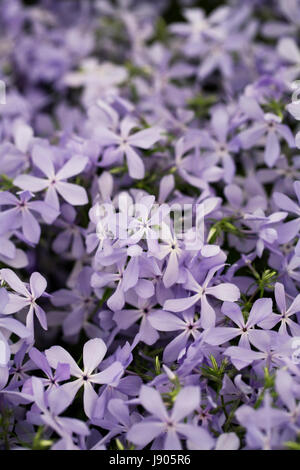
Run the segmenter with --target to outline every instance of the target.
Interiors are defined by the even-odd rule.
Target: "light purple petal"
[[[214,309],[212,308],[207,299],[206,295],[203,295],[201,299],[201,326],[205,329],[212,327],[215,325],[215,319],[216,317]]]
[[[49,182],[47,180],[35,177],[36,176],[26,175],[21,175],[16,178],[15,177],[14,184],[15,186],[19,187],[24,190],[29,190],[33,192],[37,192],[41,191],[45,189],[49,186]]]
[[[91,383],[87,381],[87,382],[84,383],[84,389],[83,402],[85,414],[90,418],[92,417],[93,413],[98,397],[98,395],[94,389]]]
[[[121,363],[119,362],[115,362],[108,367],[108,368],[101,372],[92,376],[91,381],[95,383],[102,384],[113,384],[111,385],[117,384],[122,375],[124,371],[124,369]]]
[[[180,450],[182,449],[180,441],[177,434],[175,430],[168,430],[167,433],[165,440],[164,446],[164,450]]]
[[[160,312],[155,312],[150,315],[149,317],[149,321],[152,326],[159,331],[177,331],[175,330],[185,329],[186,325],[186,323],[175,315],[173,315],[169,312],[159,311]]]
[[[233,302],[238,300],[240,296],[240,291],[238,287],[231,283],[224,283],[217,286],[206,288],[206,294],[212,295],[217,298],[224,301],[231,301]]]
[[[192,306],[196,303],[197,303],[201,297],[200,293],[192,296],[184,298],[166,300],[163,307],[164,310],[174,312],[181,312],[186,310]]]
[[[178,258],[176,252],[172,251],[170,254],[163,278],[163,281],[166,288],[170,287],[178,280],[179,270]]]
[[[71,375],[75,376],[80,377],[82,376],[82,372],[72,357],[65,349],[60,346],[52,346],[51,348],[46,350],[45,353],[50,365],[52,366],[55,370],[59,362],[60,363],[69,364],[70,366],[70,371]]]
[[[99,338],[95,338],[90,340],[86,342],[83,348],[83,358],[84,370],[85,374],[90,375],[98,366],[102,361],[107,351],[107,348],[103,340]]]
[[[39,242],[41,231],[40,227],[34,216],[26,209],[22,211],[22,228],[24,235],[27,239],[28,240],[35,244]]]
[[[58,182],[57,182],[55,186],[58,192],[68,203],[76,206],[77,205],[84,205],[88,203],[88,197],[85,189],[81,186],[74,184],[60,181]]]
[[[267,298],[263,298],[255,301],[252,307],[248,318],[247,325],[247,326],[251,327],[266,319],[272,312],[272,299]]]
[[[145,174],[145,171],[144,164],[141,157],[136,153],[137,152],[130,147],[128,145],[125,150],[126,156],[127,157],[128,171],[130,176],[135,179],[143,179]]]
[[[229,341],[234,338],[241,334],[241,333],[240,329],[236,328],[226,327],[217,327],[215,328],[210,328],[206,333],[204,339],[208,344],[215,345],[221,345],[228,341]]]
[[[4,268],[6,269],[1,269],[0,273],[1,277],[13,290],[26,297],[29,297],[30,295],[27,289],[24,284],[19,278],[12,270],[8,269]]]
[[[281,313],[285,313],[287,309],[286,304],[285,294],[285,290],[283,284],[276,282],[275,284],[275,288],[274,290],[276,302],[279,309]]]
[[[39,146],[35,146],[33,149],[32,154],[32,158],[33,162],[49,179],[53,179],[55,175],[54,165],[53,164],[52,157],[52,153],[50,148]]]
[[[177,336],[165,347],[163,355],[163,361],[168,363],[174,361],[176,361],[179,356],[179,355],[186,346],[186,344],[188,340],[188,335],[184,332]]]
[[[155,422],[145,422],[134,424],[130,430],[127,434],[127,439],[131,442],[139,446],[144,447],[163,432],[163,424],[160,422]]]
[[[30,278],[30,288],[34,298],[38,298],[43,294],[46,289],[47,285],[47,281],[46,280],[40,273],[36,272],[33,272]]]
[[[267,136],[267,140],[265,150],[264,158],[266,163],[268,167],[273,167],[275,163],[278,159],[280,155],[280,146],[277,135],[274,131],[270,131]]]
[[[88,161],[89,160],[85,157],[78,156],[74,156],[60,169],[56,175],[56,179],[59,180],[67,179],[77,175],[81,173],[84,169]]]
[[[7,315],[7,314],[11,314],[19,311],[25,307],[29,307],[29,302],[25,298],[15,294],[9,294],[9,303],[5,306],[4,311],[3,313]]]
[[[143,385],[140,392],[140,400],[141,404],[147,411],[155,416],[160,419],[164,421],[168,419],[168,414],[159,392],[153,388]]]
[[[227,433],[223,433],[218,437],[216,445],[215,450],[238,450],[240,446],[240,442],[239,439],[235,433],[231,432]]]
[[[153,128],[146,129],[138,132],[132,135],[128,138],[128,141],[130,145],[144,149],[148,149],[152,147],[161,137],[162,129],[157,127],[151,127]]]
[[[199,387],[195,386],[185,386],[179,393],[176,398],[176,400],[171,414],[171,418],[177,422],[181,421],[184,418],[191,414],[200,404],[200,391]]]

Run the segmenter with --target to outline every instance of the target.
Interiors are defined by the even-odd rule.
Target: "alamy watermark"
[[[295,337],[292,341],[291,346],[293,351],[291,355],[291,358],[294,364],[300,364],[300,337]]]
[[[0,105],[2,105],[6,104],[6,85],[4,81],[2,80],[0,80]]]
[[[206,200],[199,204],[182,204],[176,203],[169,205],[165,203],[161,204],[154,203],[149,205],[141,201],[137,203],[132,203],[126,198],[119,207],[111,203],[97,203],[94,207],[94,215],[93,220],[96,225],[96,231],[100,239],[113,239],[137,241],[141,239],[150,240],[159,239],[165,241],[185,239],[187,246],[191,245],[190,249],[192,250],[195,242],[204,243],[205,235],[205,228],[204,219],[208,212]]]

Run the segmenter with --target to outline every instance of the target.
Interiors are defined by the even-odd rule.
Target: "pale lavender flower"
[[[289,330],[292,336],[300,336],[300,327],[298,323],[290,318],[292,316],[300,312],[300,294],[297,295],[292,302],[289,302],[289,307],[287,306],[285,289],[283,284],[276,282],[274,290],[277,307],[280,313],[278,314],[272,313],[269,318],[264,319],[261,325],[265,328],[271,329],[280,322],[279,333],[287,335]]]
[[[145,299],[139,297],[133,293],[129,293],[126,297],[126,303],[131,306],[136,308],[127,308],[115,312],[113,318],[117,325],[122,330],[126,330],[140,320],[141,320],[138,333],[139,340],[144,342],[149,345],[153,344],[158,340],[159,336],[155,328],[152,327],[151,320],[152,316],[156,313],[164,313],[160,310],[153,307],[157,304],[155,298]]]
[[[42,380],[36,377],[32,377],[31,382],[32,394],[21,392],[19,395],[29,402],[34,402],[34,406],[32,410],[27,413],[27,420],[33,424],[50,426],[60,437],[70,440],[73,434],[83,435],[85,436],[89,434],[88,426],[83,422],[77,419],[66,417],[61,417],[60,414],[64,412],[72,402],[72,397],[60,387],[52,389],[49,393],[45,394],[44,387]]]
[[[70,368],[69,364],[59,363],[54,374],[53,373],[50,366],[48,361],[45,355],[35,348],[32,348],[29,352],[29,356],[36,366],[41,370],[42,370],[47,377],[47,379],[42,379],[44,386],[48,386],[48,389],[59,386],[59,382],[67,381],[70,377]]]
[[[280,235],[278,233],[283,225],[281,223],[287,216],[287,212],[275,212],[268,216],[266,216],[262,210],[258,208],[254,213],[250,214],[246,214],[244,218],[247,225],[257,234],[256,251],[258,256],[261,257],[266,247],[270,250],[275,248],[280,239]]]
[[[279,241],[282,243],[288,242],[298,234],[300,227],[300,181],[295,181],[293,185],[294,190],[297,198],[297,203],[295,202],[286,195],[282,193],[276,192],[273,195],[274,201],[278,208],[283,209],[283,210],[296,215],[296,218],[282,225],[278,230]]]
[[[245,404],[236,411],[236,416],[240,424],[246,428],[247,432],[246,436],[247,446],[250,449],[257,449],[270,450],[280,448],[281,445],[278,427],[285,421],[285,413],[282,411],[271,407],[271,398],[267,390],[263,405],[264,406],[257,410]]]
[[[29,290],[25,285],[11,269],[2,269],[0,272],[0,277],[18,294],[9,293],[9,301],[4,310],[4,315],[12,314],[21,310],[24,308],[29,307],[27,314],[26,321],[27,326],[33,334],[34,320],[34,314],[36,315],[43,329],[47,330],[47,320],[45,311],[35,302],[43,295],[47,286],[47,281],[40,273],[35,272],[30,276]]]
[[[190,439],[193,440],[198,437],[202,449],[211,449],[213,441],[207,431],[189,424],[182,423],[183,419],[192,414],[195,409],[199,406],[200,400],[200,392],[198,387],[186,387],[180,391],[170,414],[167,410],[158,391],[153,388],[142,386],[139,399],[141,404],[152,416],[144,419],[141,423],[134,424],[127,434],[127,439],[135,444],[143,447],[155,439],[163,435],[164,439],[163,449],[168,450],[181,450],[180,438]]]
[[[211,328],[205,332],[205,341],[213,345],[221,345],[239,336],[239,346],[245,348],[250,348],[250,344],[255,338],[257,331],[254,327],[257,325],[259,326],[272,315],[272,299],[263,298],[255,301],[246,320],[240,308],[237,304],[229,302],[224,302],[222,309],[222,313],[232,320],[232,322],[238,326],[234,327],[228,326]]]
[[[35,192],[39,192],[46,189],[45,202],[56,210],[59,211],[59,204],[58,193],[70,204],[75,205],[83,205],[87,204],[88,200],[87,194],[84,188],[76,184],[66,182],[65,180],[81,173],[84,169],[87,163],[88,159],[80,156],[75,156],[68,160],[58,172],[55,171],[52,154],[51,147],[35,146],[32,153],[32,160],[34,164],[46,177],[46,179],[26,174],[17,176],[13,183],[24,190]]]
[[[205,140],[204,146],[210,150],[209,155],[210,153],[211,158],[217,157],[217,160],[221,160],[224,168],[224,179],[226,183],[231,183],[236,171],[234,160],[232,154],[238,152],[238,145],[235,138],[229,138],[230,124],[229,116],[227,110],[223,107],[219,107],[212,111],[211,125],[213,136]]]
[[[103,165],[110,165],[125,155],[127,161],[129,174],[132,178],[141,179],[144,177],[145,171],[144,164],[142,159],[137,152],[135,148],[150,149],[161,137],[162,129],[158,127],[154,127],[131,134],[131,131],[137,126],[137,122],[130,116],[126,116],[120,123],[120,135],[109,129],[104,127],[97,129],[96,136],[100,144],[104,147],[109,147],[101,163]]]
[[[83,351],[83,363],[85,369],[81,370],[72,357],[65,349],[60,346],[53,346],[49,349],[45,351],[46,356],[51,367],[56,369],[59,363],[68,364],[70,367],[70,375],[77,378],[73,381],[65,384],[60,387],[73,399],[80,388],[84,385],[84,409],[87,416],[91,416],[94,406],[98,396],[91,384],[101,384],[113,382],[119,380],[124,370],[120,362],[115,362],[102,372],[94,373],[102,361],[106,353],[107,349],[103,341],[99,338],[89,340],[84,346]]]
[[[208,328],[215,325],[215,314],[214,310],[210,305],[207,299],[207,295],[210,295],[224,301],[234,301],[238,300],[240,293],[239,289],[232,283],[223,283],[210,287],[209,284],[213,281],[214,275],[224,266],[222,265],[210,269],[204,281],[201,285],[197,282],[189,271],[187,271],[187,279],[184,285],[185,289],[197,293],[189,297],[172,299],[167,300],[164,304],[164,310],[172,312],[181,312],[191,307],[201,301],[201,324],[203,328]]]
[[[16,206],[13,208],[0,212],[0,235],[4,234],[9,231],[17,229],[21,227],[24,237],[30,242],[36,244],[40,238],[41,230],[38,222],[31,211],[39,213],[48,224],[51,224],[58,216],[59,212],[46,203],[41,201],[29,201],[34,195],[29,191],[23,191],[19,193],[19,199],[14,195],[6,191],[0,192],[0,206]]]
[[[55,225],[61,229],[62,229],[57,236],[53,242],[52,246],[54,251],[59,254],[65,254],[69,248],[72,255],[76,259],[80,258],[85,254],[83,238],[85,234],[85,230],[76,224],[75,220],[76,218],[76,210],[71,206],[67,204],[63,204],[61,207],[61,213],[63,220],[56,221]]]
[[[291,344],[286,340],[285,336],[281,335],[274,331],[266,331],[258,330],[252,338],[252,344],[257,350],[255,351],[251,349],[238,346],[230,346],[225,350],[224,355],[228,356],[235,367],[239,370],[251,364],[255,361],[257,361],[259,368],[262,366],[269,368],[282,366],[285,357],[289,357],[291,354]]]
[[[287,408],[286,419],[286,423],[294,432],[298,433],[298,430],[300,418],[300,406],[298,401],[299,395],[299,387],[297,383],[294,379],[290,372],[284,369],[279,369],[276,374],[275,384],[276,390],[278,394],[280,399]]]
[[[288,126],[281,124],[281,118],[275,114],[269,113],[265,114],[259,105],[254,99],[243,97],[241,100],[241,107],[247,116],[254,120],[254,124],[249,128],[241,132],[238,137],[244,149],[248,149],[257,145],[264,136],[266,136],[266,140],[264,156],[265,163],[270,167],[273,167],[280,155],[280,138],[283,138],[292,149],[295,145],[293,134]]]
[[[157,331],[182,331],[165,347],[163,355],[163,360],[168,363],[177,359],[180,353],[186,346],[189,340],[196,340],[200,335],[199,329],[200,331],[201,319],[195,319],[193,308],[188,311],[182,313],[182,318],[165,311],[155,311],[149,318],[150,323]]]

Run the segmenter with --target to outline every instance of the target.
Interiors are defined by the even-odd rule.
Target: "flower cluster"
[[[293,84],[300,74],[300,50],[296,40],[300,24],[300,0],[229,0],[212,11],[211,2],[187,0],[149,2],[145,0],[89,1],[50,0],[2,0],[0,23],[0,79],[5,85],[5,104],[0,104],[0,449],[68,450],[143,449],[235,450],[240,449],[300,449],[300,138],[296,128],[300,115],[300,100],[292,100]]]

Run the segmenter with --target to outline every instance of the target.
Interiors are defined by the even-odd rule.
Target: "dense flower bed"
[[[109,0],[46,0],[36,1],[2,0],[0,18],[0,352],[0,449],[8,449],[258,449],[300,449],[300,241],[300,134],[296,134],[300,110],[297,79],[300,75],[300,50],[297,43],[300,24],[299,0],[234,0],[225,2]]]

